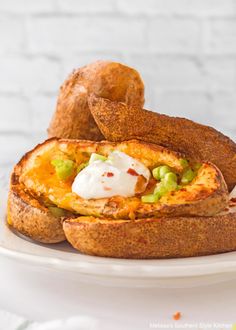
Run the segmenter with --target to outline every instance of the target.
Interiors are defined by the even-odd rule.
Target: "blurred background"
[[[215,127],[236,140],[236,0],[23,0],[0,0],[0,163],[4,166],[11,164],[17,160],[21,154],[46,137],[46,129],[55,107],[59,87],[67,76],[73,69],[99,59],[108,59],[122,62],[137,69],[142,75],[146,88],[146,108],[162,113],[189,118]]]

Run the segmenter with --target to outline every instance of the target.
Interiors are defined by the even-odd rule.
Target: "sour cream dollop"
[[[114,151],[109,154],[107,161],[97,160],[90,162],[88,166],[78,173],[72,185],[72,192],[85,199],[94,199],[110,197],[120,195],[118,196],[129,197],[134,196],[136,192],[136,186],[141,175],[146,179],[143,185],[144,191],[150,178],[150,171],[144,164],[122,152],[118,151]]]

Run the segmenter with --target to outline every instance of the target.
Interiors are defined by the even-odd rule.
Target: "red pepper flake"
[[[130,168],[127,170],[127,173],[133,176],[138,176],[139,175],[134,169]]]
[[[236,203],[236,198],[231,198],[230,201],[234,203]]]
[[[181,316],[182,316],[180,312],[176,312],[173,316],[173,320],[177,320],[175,321],[180,320]]]
[[[227,212],[228,210],[229,212],[229,207],[228,209],[227,207],[223,210]]]
[[[107,177],[113,177],[114,175],[114,173],[110,172],[108,172],[106,173]]]
[[[112,188],[105,186],[104,185],[104,190],[107,191],[113,190],[112,189]]]

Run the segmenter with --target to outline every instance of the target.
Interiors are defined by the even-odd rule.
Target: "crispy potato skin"
[[[30,161],[38,149],[49,148],[59,142],[64,147],[69,146],[67,151],[71,152],[77,148],[79,142],[86,151],[90,147],[94,152],[94,146],[107,150],[107,141],[99,143],[89,141],[61,140],[55,138],[46,141],[25,155],[15,167],[11,177],[11,183],[8,202],[8,223],[19,232],[37,241],[45,243],[52,243],[61,242],[66,238],[72,245],[76,249],[83,253],[99,256],[136,259],[185,257],[211,254],[229,251],[236,249],[236,217],[234,213],[209,217],[175,216],[134,220],[114,220],[106,218],[82,217],[71,216],[63,219],[54,217],[38,199],[33,198],[23,185],[19,182],[19,178],[26,167],[30,165]],[[178,158],[181,154],[175,153],[170,155],[178,167]],[[225,188],[223,192],[218,190],[219,198],[224,198]]]
[[[152,219],[141,219],[133,221],[99,219],[91,217],[79,217],[75,219],[68,219],[64,221],[63,226],[67,239],[72,245],[76,249],[83,253],[97,256],[134,259],[170,258],[199,256],[220,253],[236,250],[236,213],[230,213],[213,217],[180,217]]]
[[[19,179],[24,186],[32,195],[41,197],[48,200],[50,194],[52,202],[57,206],[82,215],[103,217],[118,219],[126,219],[175,216],[191,215],[198,216],[207,216],[214,215],[225,208],[227,206],[228,196],[227,188],[221,173],[213,164],[207,163],[202,164],[195,179],[188,185],[177,191],[172,192],[162,197],[158,203],[142,203],[140,197],[135,196],[127,198],[120,196],[114,196],[109,198],[91,199],[87,200],[79,197],[71,192],[71,185],[73,181],[65,182],[61,182],[56,175],[54,169],[50,167],[50,161],[61,150],[79,165],[81,161],[82,154],[86,152],[98,152],[99,154],[106,155],[113,149],[123,151],[133,157],[138,159],[151,169],[158,164],[167,164],[180,172],[183,170],[180,160],[183,156],[160,146],[135,140],[126,141],[118,143],[112,143],[108,141],[96,142],[75,140],[57,139],[52,139],[37,147],[22,160],[23,169]],[[44,175],[53,171],[50,175]]]
[[[158,144],[179,152],[183,153],[188,157],[199,162],[209,161],[216,165],[221,170],[230,192],[236,184],[236,144],[227,137],[213,128],[196,123],[190,120],[163,115],[142,109],[138,107],[129,106],[120,102],[114,102],[104,98],[93,96],[89,97],[89,106],[92,114],[100,130],[107,140],[114,141],[120,141],[132,139],[139,139],[144,141]]]
[[[90,112],[87,100],[90,93],[94,93],[99,96],[127,103],[127,104],[142,107],[144,103],[144,85],[137,71],[119,63],[104,61],[98,61],[74,71],[68,78],[61,87],[57,103],[56,110],[49,127],[48,132],[49,137],[55,137],[77,139],[98,140],[102,140],[103,136],[100,130],[97,126]]]
[[[9,225],[22,234],[37,241],[44,243],[56,243],[61,242],[65,240],[65,235],[62,226],[62,218],[57,217],[53,216],[45,206],[36,199],[32,197],[29,193],[25,192],[24,188],[19,182],[19,175],[22,169],[22,166],[17,164],[11,176],[11,180],[9,193],[8,198],[8,205],[7,220]]]

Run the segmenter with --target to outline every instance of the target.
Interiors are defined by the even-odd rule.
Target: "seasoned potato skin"
[[[227,252],[236,250],[236,213],[230,213],[211,217],[179,217],[144,219],[135,220],[133,221],[100,219],[91,217],[79,217],[75,219],[68,219],[64,221],[63,226],[67,239],[72,245],[76,249],[83,253],[96,256],[133,259],[171,258],[200,256],[205,255]]]
[[[156,217],[162,216],[201,215],[205,216],[214,215],[226,207],[228,200],[228,195],[227,188],[221,173],[213,164],[207,163],[202,164],[195,179],[189,184],[178,191],[171,192],[162,197],[158,203],[142,203],[140,196],[129,197],[115,196],[109,198],[91,199],[87,200],[82,198],[71,192],[71,186],[73,178],[68,182],[63,182],[58,178],[52,165],[51,160],[62,151],[76,162],[77,166],[80,165],[84,153],[92,152],[96,152],[103,155],[108,155],[109,151],[114,149],[126,152],[129,155],[138,159],[151,169],[161,163],[167,164],[175,168],[177,172],[183,170],[181,163],[182,155],[172,152],[165,148],[156,145],[135,140],[125,141],[121,143],[112,143],[107,141],[97,142],[75,140],[55,139],[46,142],[32,151],[31,155],[28,155],[28,160],[24,159],[24,169],[20,177],[20,181],[34,196],[38,196],[47,200],[50,199],[57,206],[78,214],[119,219],[127,219]]]
[[[33,150],[27,153],[15,167],[12,174],[8,203],[8,222],[15,230],[37,241],[45,243],[54,243],[61,242],[66,238],[72,245],[76,249],[83,253],[100,256],[108,257],[138,259],[186,257],[204,255],[236,250],[236,217],[235,213],[211,216],[180,216],[158,217],[134,220],[117,220],[106,218],[97,218],[89,216],[78,216],[72,215],[65,218],[54,217],[40,200],[32,196],[19,181],[23,171],[30,165],[30,160],[38,153],[34,153],[40,148],[50,148],[50,144],[62,143],[64,149],[72,153],[78,148],[78,141],[51,139],[38,146]],[[79,141],[83,146],[84,150],[94,151],[103,149],[107,150],[107,142],[96,143],[89,141]],[[174,162],[176,170],[180,170],[178,160],[181,155],[177,153],[169,153],[170,160]],[[218,195],[222,197],[222,190]]]
[[[98,141],[103,139],[103,135],[94,120],[90,112],[87,101],[90,94],[94,93],[99,96],[127,103],[127,104],[142,107],[144,103],[144,85],[140,76],[137,71],[129,67],[119,63],[107,61],[98,61],[73,71],[61,87],[57,103],[56,110],[51,121],[48,131],[48,136],[52,137],[93,140]]]
[[[17,164],[11,176],[10,187],[8,197],[8,202],[7,221],[10,226],[22,234],[31,238],[39,242],[46,243],[56,243],[61,242],[65,240],[65,235],[62,226],[62,218],[56,217],[51,214],[48,209],[45,205],[30,195],[19,182],[19,176],[22,170],[22,166]]]
[[[200,162],[209,161],[216,165],[221,170],[230,192],[236,184],[236,144],[226,136],[211,127],[199,124],[187,119],[172,117],[153,112],[137,107],[129,106],[124,103],[111,101],[110,100],[92,95],[89,99],[89,104],[90,110],[99,128],[106,139],[112,141],[120,141],[132,139],[139,139],[143,141],[155,143],[185,154],[189,158]]]

